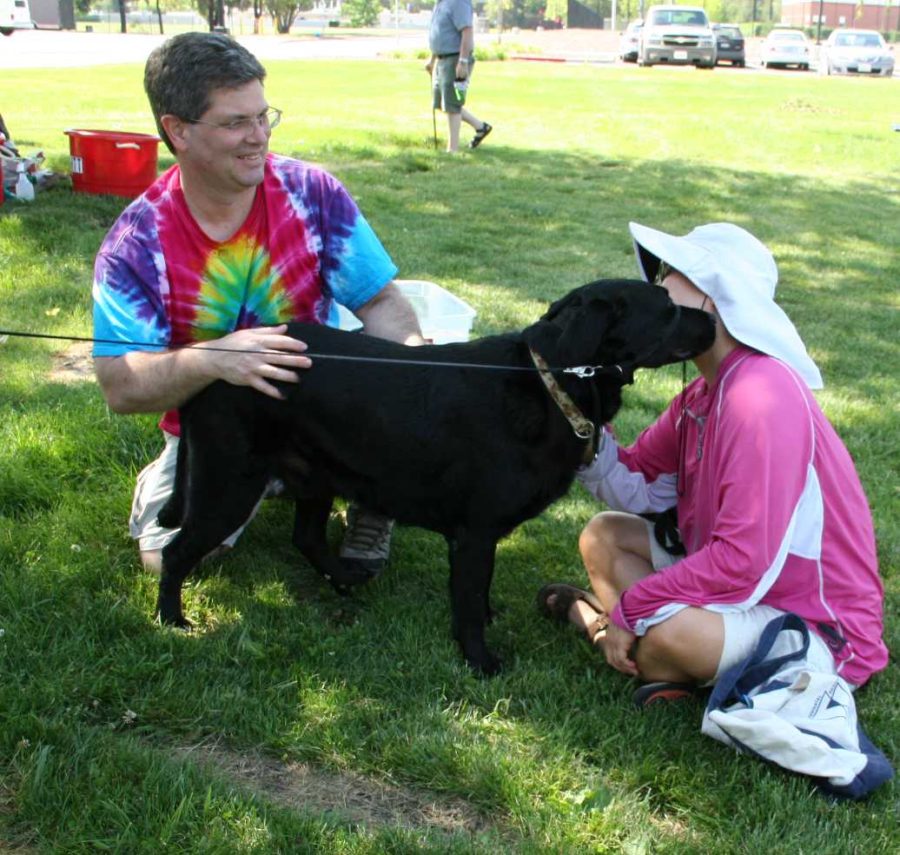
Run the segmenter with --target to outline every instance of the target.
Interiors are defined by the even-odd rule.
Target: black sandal
[[[599,601],[593,593],[564,583],[551,583],[541,588],[537,595],[537,607],[543,616],[561,623],[569,622],[569,610],[574,602],[583,601],[597,612],[597,616],[589,625],[584,628],[584,634],[589,643],[593,645],[597,641],[598,635],[604,635],[609,623],[609,618]],[[548,601],[552,596],[555,600],[552,604]]]
[[[482,127],[478,129],[469,144],[470,149],[476,149],[481,143],[492,131],[492,126],[486,122],[483,122]]]

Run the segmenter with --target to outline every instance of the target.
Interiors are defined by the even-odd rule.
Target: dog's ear
[[[523,332],[526,343],[553,364],[570,366],[589,363],[596,354],[603,336],[613,317],[615,310],[612,301],[603,297],[585,297],[576,292],[553,304],[543,318]]]
[[[552,320],[568,308],[580,305],[583,302],[582,289],[579,288],[565,295],[551,304],[540,320]]]

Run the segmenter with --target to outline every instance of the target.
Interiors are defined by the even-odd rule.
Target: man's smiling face
[[[184,139],[185,145],[179,153],[179,163],[185,171],[203,176],[203,183],[223,193],[239,193],[262,182],[271,129],[265,120],[258,120],[269,110],[261,81],[253,80],[239,87],[213,90],[209,108],[185,129]]]

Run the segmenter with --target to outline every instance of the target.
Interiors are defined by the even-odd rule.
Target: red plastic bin
[[[107,194],[133,198],[141,194],[157,178],[158,149],[159,136],[136,133],[78,129],[71,129],[64,132],[70,138],[71,174],[74,191],[92,194]]]

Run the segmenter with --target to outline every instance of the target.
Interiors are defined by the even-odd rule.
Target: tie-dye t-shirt
[[[397,269],[345,188],[333,176],[304,162],[269,154],[264,177],[246,221],[230,239],[221,242],[210,239],[191,216],[181,189],[179,167],[173,166],[123,212],[106,237],[96,258],[93,289],[94,317],[95,357],[119,356],[129,351],[181,345],[218,338],[235,330],[296,320],[326,322],[334,315],[334,300],[353,311],[368,302],[396,275]],[[168,413],[161,426],[177,434],[177,413]]]

